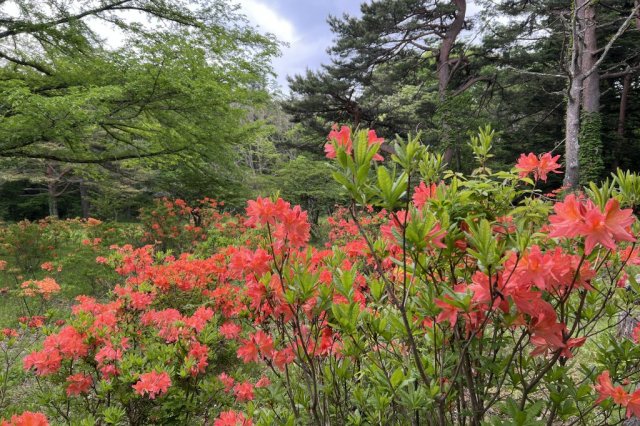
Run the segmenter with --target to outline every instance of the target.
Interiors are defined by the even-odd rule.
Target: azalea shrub
[[[68,321],[48,334],[39,348],[23,358],[24,369],[32,371],[40,384],[35,396],[42,406],[56,407],[49,417],[62,421],[70,421],[80,415],[90,423],[99,422],[109,424],[142,424],[175,422],[187,425],[195,415],[205,419],[218,403],[222,386],[213,374],[205,375],[210,364],[232,366],[236,360],[235,354],[217,330],[220,315],[207,305],[210,300],[206,292],[217,277],[218,262],[215,258],[206,261],[166,258],[158,260],[153,255],[151,246],[138,247],[117,247],[109,258],[99,260],[113,266],[123,279],[113,290],[113,299],[102,303],[91,297],[79,296]]]
[[[47,253],[54,246],[59,234],[59,228],[56,221],[54,225],[51,220],[46,219],[41,221],[33,222],[25,220],[12,225],[0,228],[0,248],[2,251],[2,259],[18,269],[23,273],[28,274],[38,271],[39,267],[47,259]]]
[[[522,154],[511,171],[492,171],[491,150],[496,134],[487,126],[469,141],[478,166],[469,177],[448,171],[441,156],[430,151],[416,135],[387,145],[384,156],[380,149],[384,141],[372,130],[356,131],[343,127],[332,129],[324,150],[335,166],[333,176],[352,200],[328,219],[331,229],[325,247],[312,246],[307,212],[281,199],[264,197],[249,201],[243,218],[214,214],[194,239],[190,207],[163,200],[163,214],[149,212],[148,246],[118,245],[97,261],[118,275],[107,300],[80,295],[64,323],[46,325],[22,358],[22,369],[38,385],[29,387],[29,402],[5,422],[19,424],[19,416],[45,415],[50,423],[267,425],[278,424],[472,424],[614,424],[640,414],[638,305],[640,252],[636,246],[640,177],[621,171],[602,184],[576,192],[539,190],[551,175],[563,173],[559,157],[550,153]],[[52,282],[32,281],[19,290],[26,296],[47,301],[56,289]],[[189,233],[188,244],[153,244],[165,237],[181,239],[181,232]],[[210,238],[209,228],[216,228],[215,244],[192,244]],[[31,412],[35,405],[43,407],[42,413]]]
[[[2,299],[8,298],[15,303],[21,302],[18,306],[17,316],[10,325],[6,324],[0,325],[0,412],[5,413],[17,405],[16,400],[22,401],[24,396],[23,387],[27,381],[28,373],[21,368],[23,358],[46,336],[47,330],[61,326],[65,321],[61,319],[57,319],[52,308],[59,295],[61,288],[57,281],[50,276],[39,280],[35,279],[22,282],[17,289],[3,292]],[[19,422],[33,420],[35,424],[40,424],[35,420],[43,418],[41,414],[33,417],[28,413],[23,416],[18,416],[9,424],[33,424]]]
[[[264,364],[272,373],[272,391],[253,414],[260,425],[284,422],[355,424],[465,424],[610,423],[640,413],[635,392],[614,386],[607,372],[614,365],[617,376],[626,380],[637,371],[638,351],[633,337],[620,339],[616,329],[622,318],[636,315],[637,286],[631,272],[640,261],[635,246],[636,223],[630,193],[620,176],[603,188],[592,187],[588,194],[570,194],[558,201],[534,188],[551,173],[561,173],[558,155],[522,155],[513,171],[492,172],[488,167],[494,132],[485,128],[470,142],[479,166],[468,178],[442,170],[442,157],[432,154],[415,138],[395,143],[389,162],[379,156],[381,141],[373,131],[352,133],[344,127],[331,133],[325,152],[336,161],[335,179],[352,195],[349,223],[359,230],[357,239],[321,252],[283,243],[284,253],[271,229],[278,220],[276,205],[264,205],[257,221],[266,234],[272,266],[260,277],[252,269],[245,277],[256,329],[240,339],[239,356],[246,362]],[[374,230],[360,217],[372,207],[387,214],[386,222]]]
[[[211,248],[225,244],[218,241],[231,242],[233,238],[243,231],[243,227],[239,227],[239,232],[234,232],[234,226],[238,223],[229,212],[221,212],[220,208],[224,206],[224,202],[219,202],[210,198],[204,198],[190,206],[185,200],[165,198],[155,199],[153,207],[140,209],[140,220],[142,224],[144,233],[142,241],[148,244],[156,245],[162,251],[171,250],[178,253],[192,251],[203,242],[208,242],[207,247]],[[226,235],[221,235],[222,229]]]
[[[33,299],[23,299],[21,289],[25,282],[50,278],[64,284],[61,289],[62,297],[59,301],[70,300],[79,294],[98,295],[103,296],[113,288],[115,275],[112,269],[96,264],[96,258],[110,254],[110,246],[115,243],[122,244],[139,241],[141,234],[138,227],[125,224],[108,224],[95,219],[82,220],[76,219],[60,220],[49,218],[36,222],[25,221],[0,227],[0,308],[0,327],[14,325],[16,317],[24,315],[24,311],[18,315],[19,308],[34,309]],[[63,308],[63,302],[58,307]]]

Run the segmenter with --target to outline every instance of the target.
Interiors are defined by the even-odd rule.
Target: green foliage
[[[275,178],[282,197],[294,203],[299,205],[309,213],[311,223],[317,225],[321,215],[329,213],[334,206],[344,201],[345,197],[340,188],[331,177],[329,164],[325,160],[316,161],[301,155],[283,164],[275,174]]]
[[[133,0],[76,2],[77,8],[60,7],[57,1],[15,0],[16,13],[4,9],[0,39],[17,36],[22,41],[15,45],[4,43],[0,53],[5,60],[0,68],[0,96],[2,100],[0,127],[0,158],[24,159],[16,164],[32,181],[57,185],[48,195],[49,206],[55,205],[64,191],[77,190],[77,182],[82,179],[93,193],[114,199],[108,192],[115,186],[133,194],[167,192],[185,197],[206,194],[231,195],[243,182],[236,167],[233,148],[253,138],[254,126],[246,121],[247,109],[261,104],[268,99],[266,88],[271,74],[269,61],[278,50],[274,39],[255,33],[225,0],[204,3],[198,2]],[[98,17],[125,41],[114,45],[96,35],[92,19]],[[43,172],[51,167],[62,172],[57,178]],[[57,212],[71,217],[81,211],[77,202],[74,212]],[[136,10],[136,18],[125,17],[130,10]],[[109,216],[123,215],[112,207]],[[150,16],[158,25],[144,24]],[[114,200],[126,209],[126,200]],[[98,206],[102,213],[106,206]]]
[[[583,186],[590,182],[598,182],[602,179],[604,172],[603,150],[601,138],[602,128],[602,119],[600,113],[583,113],[581,119],[581,127],[579,139],[580,143],[579,152],[579,158],[581,166],[580,171],[580,181]]]

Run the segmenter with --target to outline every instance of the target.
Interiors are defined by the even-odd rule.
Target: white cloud
[[[263,3],[257,0],[238,0],[241,7],[241,12],[246,15],[250,22],[259,27],[260,30],[275,35],[281,41],[292,44],[299,39],[294,24],[275,10]]]
[[[287,87],[286,77],[305,73],[307,68],[317,70],[321,62],[327,62],[328,60],[324,51],[331,41],[330,37],[320,37],[313,39],[309,36],[297,40],[299,41],[291,44],[289,48],[283,49],[283,55],[273,61],[274,68],[278,76],[277,80],[282,89],[286,91]]]
[[[250,23],[258,27],[259,31],[273,34],[278,40],[287,43],[281,49],[282,56],[274,59],[272,63],[277,76],[277,81],[281,88],[286,90],[286,76],[303,72],[306,66],[318,53],[316,41],[310,41],[301,33],[297,30],[293,22],[268,5],[259,0],[237,0],[241,8],[240,12],[246,16]]]

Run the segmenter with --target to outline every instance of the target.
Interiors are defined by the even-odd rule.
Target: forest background
[[[385,0],[363,3],[359,14],[327,17],[334,39],[328,50],[330,60],[319,69],[288,77],[288,88],[278,88],[272,64],[284,46],[272,35],[252,27],[239,8],[228,1],[126,0],[98,0],[79,2],[18,0],[1,2],[0,21],[0,217],[6,221],[47,217],[92,217],[124,221],[136,220],[138,210],[160,196],[193,200],[208,196],[224,202],[228,209],[243,208],[246,199],[276,193],[308,210],[314,224],[345,197],[331,177],[323,150],[328,130],[336,123],[377,130],[386,140],[421,132],[426,143],[456,171],[467,172],[473,155],[466,141],[480,127],[490,123],[499,133],[491,166],[497,170],[510,166],[522,151],[561,153],[567,173],[549,180],[548,188],[603,180],[617,168],[636,170],[640,169],[640,17],[638,0],[567,1],[561,0],[461,0],[447,1]],[[114,48],[100,30],[107,24],[126,41]]]

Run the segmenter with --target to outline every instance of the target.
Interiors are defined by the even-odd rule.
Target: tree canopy
[[[234,15],[219,2],[192,11],[184,2],[129,1],[83,2],[77,11],[65,7],[66,2],[50,1],[46,2],[18,1],[16,5],[19,11],[16,17],[6,15],[2,17],[4,29],[0,34],[0,56],[6,60],[0,71],[0,97],[2,101],[0,128],[0,156],[44,159],[70,163],[98,163],[178,152],[203,146],[209,148],[237,138],[242,106],[256,101],[256,87],[263,86],[269,70],[267,62],[275,47],[272,41],[233,24]],[[89,18],[110,23],[127,37],[122,47],[111,48],[107,39],[93,28]],[[157,19],[152,25],[130,22],[123,13],[137,11]]]
[[[569,167],[565,182],[572,187],[581,182],[601,179],[618,166],[636,168],[637,134],[628,124],[638,122],[637,110],[629,101],[637,92],[640,23],[638,2],[631,0],[570,3],[552,0],[532,1],[479,1],[470,6],[464,1],[403,0],[363,3],[360,16],[336,16],[328,19],[335,38],[330,50],[332,60],[320,70],[290,77],[291,95],[285,107],[295,119],[311,128],[326,129],[331,122],[342,122],[380,129],[387,137],[424,131],[428,143],[445,152],[446,161],[455,168],[463,170],[471,154],[465,143],[468,134],[484,123],[492,123],[502,134],[496,148],[496,162],[512,163],[516,155],[526,150],[563,152]]]

